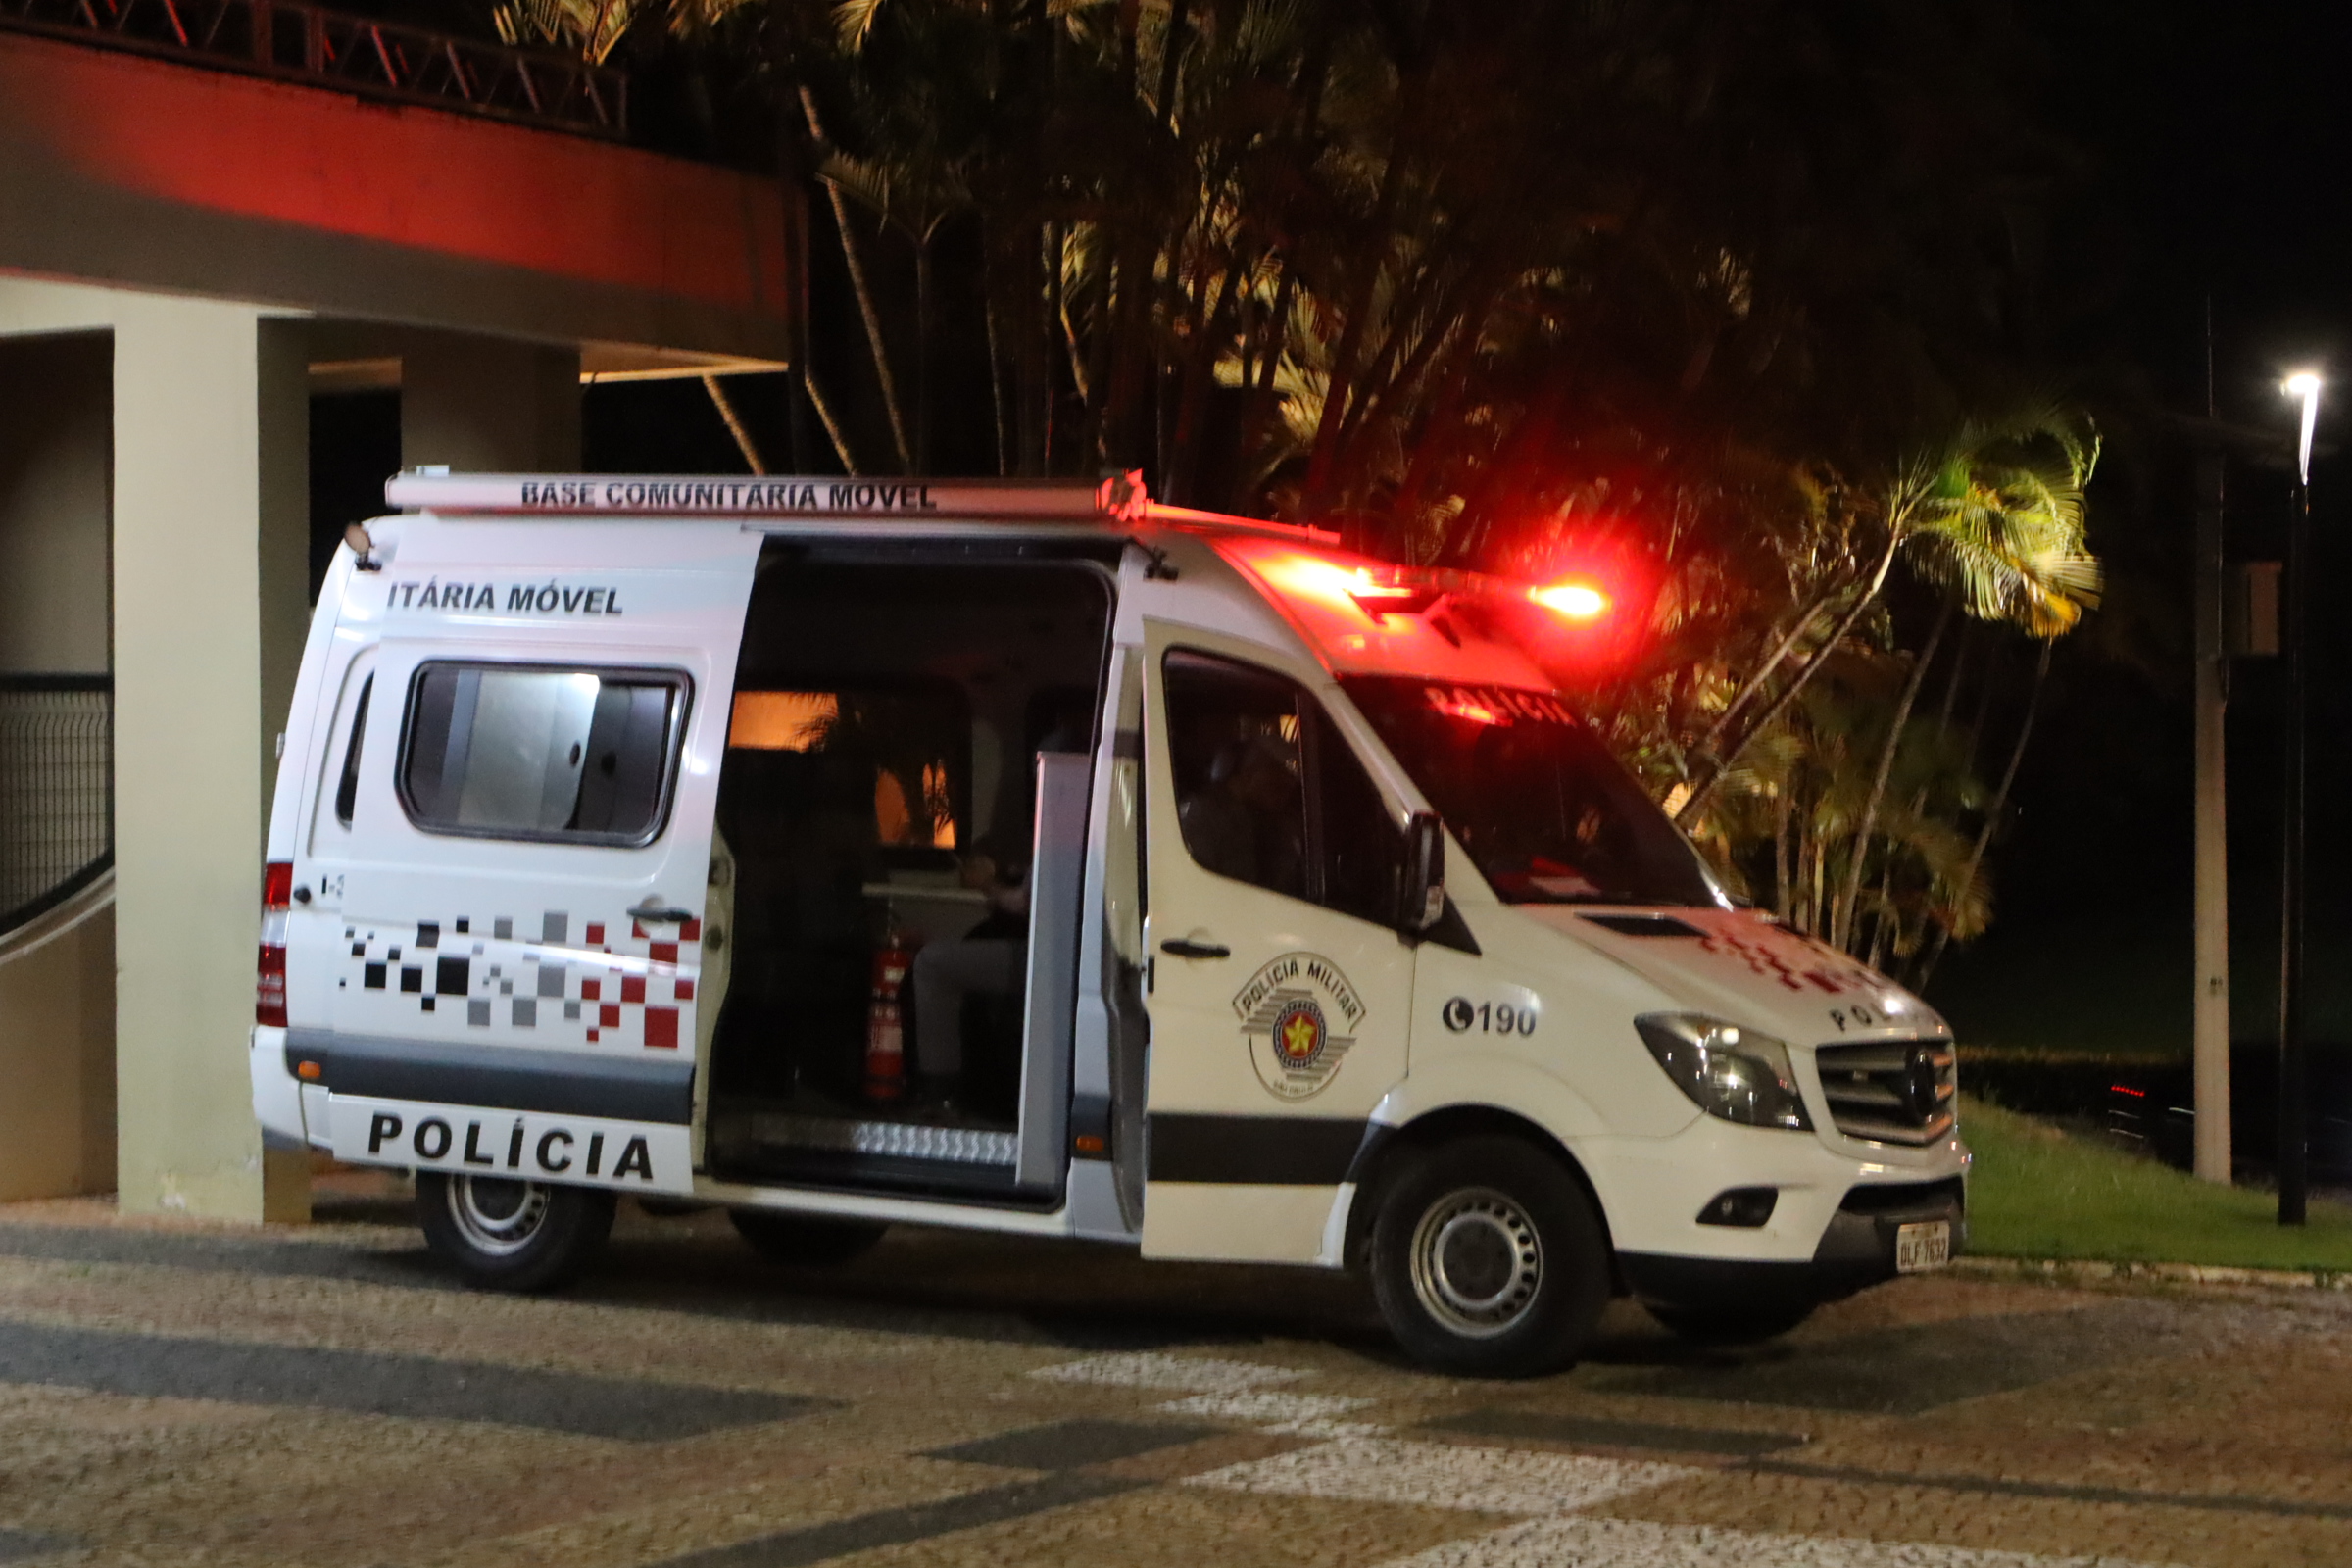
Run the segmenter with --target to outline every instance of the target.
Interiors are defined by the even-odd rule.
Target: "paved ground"
[[[1100,1568],[1271,1568],[1275,1565],[2031,1568],[2052,1563],[2352,1564],[2352,1303],[2335,1295],[2122,1296],[1945,1277],[1902,1282],[1831,1309],[1782,1344],[1742,1353],[1690,1350],[1622,1306],[1590,1363],[1543,1383],[1480,1384],[1428,1376],[1399,1363],[1348,1282],[1317,1274],[1145,1265],[1115,1251],[906,1232],[836,1274],[797,1275],[759,1262],[716,1216],[625,1219],[609,1264],[564,1297],[517,1300],[458,1290],[390,1209],[298,1232],[119,1223],[102,1204],[0,1207],[0,1562],[574,1568],[1066,1564]]]

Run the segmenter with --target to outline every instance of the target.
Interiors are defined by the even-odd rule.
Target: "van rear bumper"
[[[301,1086],[288,1067],[282,1049],[286,1031],[277,1027],[257,1024],[253,1030],[249,1055],[249,1071],[255,1115],[267,1149],[289,1152],[307,1152],[310,1146],[301,1102]]]
[[[360,1036],[314,1029],[292,1029],[284,1034],[284,1072],[341,1095],[677,1125],[691,1123],[694,1064],[691,1059],[658,1060],[586,1052],[478,1046],[474,1044]]]
[[[1895,1240],[1902,1225],[1947,1220],[1952,1226],[1952,1256],[1963,1252],[1966,1240],[1965,1192],[1961,1177],[1935,1182],[1858,1185],[1849,1190],[1828,1225],[1810,1261],[1753,1260],[1620,1251],[1619,1262],[1628,1293],[1649,1305],[1697,1310],[1752,1305],[1762,1311],[1833,1301],[1896,1276]]]

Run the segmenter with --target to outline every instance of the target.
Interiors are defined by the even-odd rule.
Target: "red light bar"
[[[1389,613],[1419,614],[1430,609],[1444,594],[1444,587],[1431,582],[1407,580],[1402,572],[1394,568],[1376,572],[1369,568],[1358,568],[1348,589],[1349,595],[1366,613],[1377,619]]]
[[[1568,579],[1557,583],[1531,589],[1528,596],[1534,602],[1569,618],[1583,620],[1594,619],[1610,609],[1610,600],[1599,588],[1588,581]]]

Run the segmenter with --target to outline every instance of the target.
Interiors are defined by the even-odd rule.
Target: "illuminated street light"
[[[2282,384],[2282,392],[2301,401],[2301,420],[2298,469],[2301,485],[2308,487],[2310,480],[2310,466],[2319,398],[2324,384],[2322,377],[2315,372],[2306,370],[2290,374]]]
[[[2299,482],[2290,512],[2285,612],[2286,692],[2281,900],[2280,1042],[2278,1172],[2279,1224],[2300,1225],[2306,1221],[2308,1170],[2307,1050],[2305,1035],[2306,660],[2307,589],[2311,502],[2310,467],[2322,377],[2307,369],[2288,376],[2281,391],[2300,400]]]

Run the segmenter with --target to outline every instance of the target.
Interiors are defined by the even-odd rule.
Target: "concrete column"
[[[440,464],[460,472],[575,472],[580,464],[579,357],[577,351],[479,336],[419,332],[409,335],[403,346],[402,459],[404,467]]]
[[[122,293],[115,299],[115,551],[118,919],[119,1195],[123,1209],[167,1209],[252,1220],[307,1214],[307,1163],[299,1156],[266,1161],[251,1108],[247,1065],[265,813],[305,621],[307,397],[295,326],[248,307]]]

